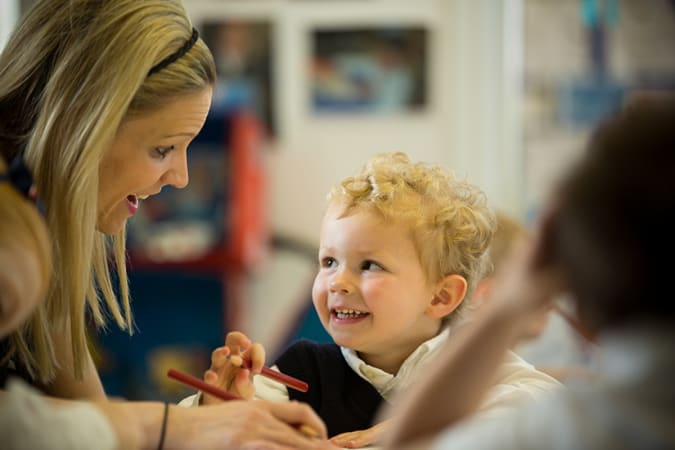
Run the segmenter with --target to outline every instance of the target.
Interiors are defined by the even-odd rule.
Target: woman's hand
[[[176,449],[186,450],[191,449],[208,450],[212,449],[263,450],[321,449],[330,450],[337,449],[326,438],[326,428],[321,420],[308,405],[295,402],[271,402],[261,401],[229,401],[216,405],[194,408],[185,408],[171,405],[167,412],[163,448],[167,450]],[[157,448],[163,424],[164,405],[153,402],[99,401],[94,404],[107,418],[117,436],[119,448],[130,449]],[[298,431],[301,426],[311,428],[318,437],[309,438]],[[60,400],[60,403],[76,404],[76,402]]]
[[[348,448],[359,448],[380,443],[389,426],[390,419],[381,422],[368,429],[343,433],[335,436],[330,439],[331,442],[339,447]]]
[[[218,348],[212,352],[210,368],[204,373],[204,382],[246,399],[251,399],[256,392],[252,380],[253,375],[259,374],[265,362],[265,351],[261,344],[253,344],[242,332],[229,332],[226,337],[225,346]],[[221,403],[222,400],[203,392],[202,403],[206,405]],[[251,368],[247,369],[241,363],[243,358],[251,361]]]
[[[295,402],[269,402],[260,400],[255,402],[245,401],[229,401],[222,404],[200,408],[172,408],[170,412],[165,443],[165,448],[234,449],[335,449],[326,439],[326,429],[324,424],[308,405]],[[318,438],[309,438],[297,430],[301,424],[317,432]]]

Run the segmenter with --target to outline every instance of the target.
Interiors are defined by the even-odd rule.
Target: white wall
[[[384,0],[354,1],[228,0],[187,0],[186,5],[196,25],[205,19],[223,18],[270,19],[276,26],[274,39],[277,118],[279,137],[265,153],[268,160],[271,225],[273,230],[316,245],[325,196],[332,184],[355,171],[376,152],[403,150],[414,159],[443,164],[486,190],[493,204],[517,214],[524,210],[520,132],[521,10],[521,0]],[[391,117],[316,117],[311,115],[308,85],[309,31],[314,26],[377,24],[385,23],[425,25],[430,32],[429,73],[429,107],[425,112]],[[314,267],[292,255],[276,254],[253,278],[248,303],[249,321],[245,328],[256,339],[270,346],[283,331],[273,325],[294,316],[313,273]],[[508,65],[504,64],[504,52],[509,54]]]
[[[19,15],[19,0],[0,0],[0,50],[2,49],[7,41],[12,30],[15,22]]]
[[[356,170],[375,152],[405,150],[412,158],[441,163],[484,188],[494,203],[518,213],[523,209],[520,166],[518,109],[520,61],[520,2],[496,0],[372,0],[363,2],[263,0],[257,2],[188,0],[186,4],[195,23],[216,17],[268,18],[276,24],[275,47],[276,102],[279,138],[269,153],[270,163],[271,218],[274,229],[302,239],[315,240],[322,212],[325,194],[333,183]],[[309,56],[309,30],[314,26],[377,24],[383,23],[421,24],[428,27],[431,36],[430,67],[430,105],[426,112],[390,117],[314,117],[310,111],[307,67]],[[505,50],[511,52],[508,68],[503,65]],[[511,28],[505,29],[506,19]]]

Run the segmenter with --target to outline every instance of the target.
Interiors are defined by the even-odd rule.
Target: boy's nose
[[[329,283],[329,290],[333,293],[350,294],[353,290],[351,285],[342,279],[335,279]]]

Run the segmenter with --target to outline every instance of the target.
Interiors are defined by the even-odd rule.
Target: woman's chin
[[[109,236],[115,235],[120,232],[123,228],[125,224],[126,220],[120,221],[113,221],[108,220],[104,221],[99,221],[97,224],[97,231]]]

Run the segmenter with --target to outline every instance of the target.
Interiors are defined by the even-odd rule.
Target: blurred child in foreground
[[[394,411],[396,424],[388,438],[388,449],[517,449],[536,448],[559,449],[656,449],[675,448],[675,384],[675,303],[672,299],[672,267],[664,259],[675,252],[675,182],[675,97],[657,97],[631,103],[621,114],[599,128],[590,143],[587,155],[562,182],[541,218],[533,240],[514,255],[498,278],[489,302],[469,328],[446,345],[442,357]],[[593,336],[602,350],[598,376],[525,405],[508,416],[495,421],[469,415],[480,405],[503,353],[519,339],[532,317],[546,309],[561,291],[568,291],[574,300],[576,314],[587,335]]]
[[[533,317],[529,326],[524,330],[521,340],[511,350],[540,370],[563,382],[571,381],[582,376],[591,376],[592,372],[589,366],[592,351],[596,350],[595,346],[586,340],[563,316],[569,307],[567,299],[562,296],[556,302],[556,308],[544,309],[539,316]],[[491,264],[488,274],[479,283],[471,302],[475,308],[489,300],[495,280],[495,274],[501,271],[511,251],[519,242],[532,239],[532,234],[526,226],[510,215],[500,211],[496,213],[497,223],[495,235],[488,251]]]
[[[9,166],[0,157],[0,338],[7,338],[0,347],[0,357],[3,362],[12,354],[19,352],[26,357],[31,357],[29,342],[42,328],[31,326],[32,322],[44,320],[44,302],[52,270],[52,249],[46,225],[36,206],[35,194],[30,173],[19,157]],[[91,404],[83,402],[57,406],[51,403],[36,390],[14,377],[20,369],[11,365],[0,370],[0,378],[8,388],[0,390],[0,433],[3,449],[27,448],[36,449],[59,448],[113,448],[117,440],[107,419],[101,410]]]

